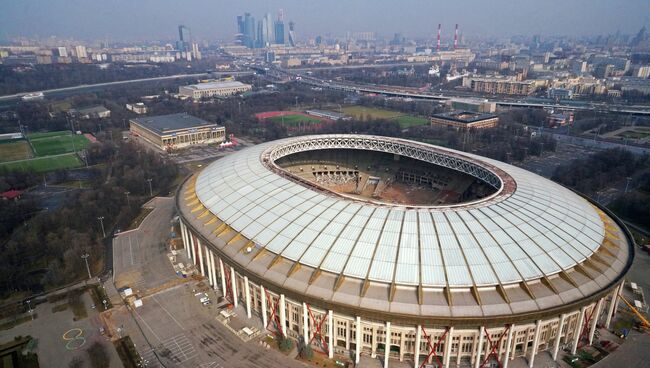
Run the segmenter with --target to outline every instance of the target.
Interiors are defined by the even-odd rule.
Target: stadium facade
[[[446,367],[470,363],[474,368],[497,363],[506,368],[510,360],[524,355],[532,368],[536,355],[545,350],[556,360],[561,347],[575,350],[593,342],[597,324],[609,327],[619,302],[618,294],[633,258],[633,242],[624,225],[604,208],[563,187],[528,171],[491,159],[426,144],[387,137],[355,135],[322,135],[291,138],[258,145],[222,158],[186,180],[179,188],[176,199],[185,251],[213,287],[220,289],[235,306],[242,304],[249,318],[260,318],[269,330],[296,339],[301,339],[331,356],[342,353],[358,361],[361,356],[380,357],[387,368],[391,360],[410,361],[416,368],[430,363]]]

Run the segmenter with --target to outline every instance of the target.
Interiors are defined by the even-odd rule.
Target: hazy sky
[[[459,23],[464,35],[509,36],[514,34],[575,35],[608,34],[619,30],[623,33],[636,33],[650,16],[650,0],[382,0],[140,0],[0,0],[0,38],[20,36],[57,36],[84,39],[135,40],[176,39],[176,26],[182,23],[190,27],[196,39],[231,39],[236,30],[236,15],[248,11],[259,20],[268,11],[275,17],[278,9],[284,9],[285,21],[295,20],[298,35],[334,34],[341,35],[348,31],[372,31],[389,36],[396,32],[412,37],[434,34],[438,23],[443,23],[443,30],[449,35],[455,23]]]

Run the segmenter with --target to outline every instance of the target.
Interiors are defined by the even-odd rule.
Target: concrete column
[[[450,361],[452,348],[454,327],[453,326],[448,329],[445,345],[444,362],[444,366],[445,368],[449,368]]]
[[[182,221],[179,221],[180,225],[182,238],[184,247],[184,251],[185,251],[188,258],[190,258],[188,239],[186,227]]]
[[[211,256],[210,258],[211,253],[209,249],[204,244],[204,249],[206,261],[207,275],[209,285],[214,285],[212,270],[211,263]]]
[[[266,293],[264,287],[261,284],[260,287],[261,304],[262,318],[264,329],[266,329],[268,323],[267,316],[267,306]]]
[[[590,330],[589,333],[589,345],[592,345],[595,332],[597,325],[604,301],[604,298],[602,298],[598,301],[595,312],[593,313]]]
[[[514,324],[511,324],[509,328],[508,334],[506,342],[506,348],[504,356],[503,360],[502,358],[503,364],[503,368],[507,368],[510,360],[510,355],[515,326]]]
[[[478,344],[476,348],[476,359],[474,365],[475,368],[479,368],[481,364],[481,359],[483,342],[484,338],[485,327],[481,326],[480,328]]]
[[[608,313],[605,325],[605,328],[609,329],[612,318],[616,312],[618,296],[622,291],[623,283],[621,283],[619,287],[618,285],[614,290],[610,301]]]
[[[376,358],[377,337],[376,326],[373,325],[372,328],[372,333],[371,352],[371,356],[373,359]]]
[[[623,292],[624,286],[624,282],[621,282],[619,290],[616,296],[615,308],[614,309],[613,316],[616,316],[617,312],[618,311],[621,297],[621,295]]]
[[[194,236],[191,232],[187,235],[189,235],[190,241],[191,255],[192,263],[195,267],[197,263],[196,255],[195,246]]]
[[[244,277],[245,299],[247,316],[250,320],[251,317],[251,301],[250,288],[249,281],[247,276],[244,276]]]
[[[280,312],[280,320],[281,326],[280,326],[283,336],[287,337],[286,330],[286,309],[285,298],[284,294],[280,294],[279,304]]]
[[[233,267],[230,267],[231,280],[231,284],[233,300],[234,307],[238,307],[238,298],[236,282],[236,275]]]
[[[309,345],[309,319],[307,305],[304,301],[302,306],[303,312],[303,335],[305,345]]]
[[[198,238],[196,239],[198,251],[198,256],[200,268],[201,275],[205,277],[206,276],[204,262],[203,256],[202,245],[199,239]]]
[[[537,320],[535,328],[533,343],[532,349],[529,361],[529,368],[533,367],[535,357],[537,353],[539,342],[540,335],[541,331],[541,320]]]
[[[390,352],[391,340],[391,330],[390,332],[391,323],[387,321],[386,323],[385,332],[385,351],[384,364],[384,368],[388,368]]]
[[[557,360],[557,356],[559,351],[559,347],[561,340],[562,334],[562,330],[564,326],[566,319],[567,315],[566,314],[562,314],[559,321],[558,330],[555,340],[553,350],[552,356],[553,360]]]
[[[579,314],[575,332],[574,333],[573,345],[572,347],[571,354],[575,355],[577,350],[577,347],[579,342],[581,331],[582,331],[583,321],[585,313],[587,307],[582,307]]]
[[[221,290],[224,297],[225,298],[227,294],[226,285],[226,280],[224,267],[223,262],[219,257],[218,261],[219,265],[219,269],[221,280]]]
[[[333,314],[332,310],[328,310],[328,339],[329,337],[328,344],[328,356],[330,359],[333,358],[333,346],[334,342],[333,335],[334,328],[333,323]]]
[[[214,280],[213,284],[213,288],[216,290],[218,288],[217,266],[216,268],[215,256],[213,252],[210,252],[210,261],[212,265],[213,279]]]
[[[421,325],[417,325],[416,328],[415,338],[414,359],[414,368],[419,368],[420,364],[419,362],[420,358],[421,333]]]
[[[355,364],[358,364],[360,360],[360,354],[362,347],[362,341],[363,329],[361,325],[361,319],[358,315],[356,318],[355,329],[356,344],[355,351],[356,349],[355,360]]]

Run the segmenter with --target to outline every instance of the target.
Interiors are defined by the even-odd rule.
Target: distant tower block
[[[441,24],[438,24],[437,39],[437,44],[436,51],[440,51],[441,37]]]
[[[458,46],[458,24],[455,25],[454,43],[454,50],[456,50]]]

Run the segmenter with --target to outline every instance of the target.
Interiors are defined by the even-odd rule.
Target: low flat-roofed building
[[[86,120],[91,119],[95,119],[100,118],[98,119],[106,118],[110,117],[112,111],[101,105],[94,106],[78,109],[73,109],[69,111],[71,115],[78,117],[78,118]]]
[[[253,88],[251,85],[242,83],[238,81],[218,81],[212,82],[202,83],[179,87],[179,95],[185,96],[197,100],[204,98],[208,98],[216,96],[219,97],[223,97],[230,96],[249,91]]]
[[[147,142],[157,148],[163,150],[170,150],[182,148],[194,145],[200,145],[220,143],[224,142],[225,138],[225,127],[204,120],[184,113],[167,115],[129,119],[130,131],[132,135]]]
[[[496,103],[485,100],[473,99],[451,99],[450,102],[451,108],[457,110],[468,111],[478,113],[492,113],[496,112]]]
[[[493,94],[514,95],[528,95],[533,93],[537,88],[534,81],[519,81],[512,78],[498,77],[465,77],[463,81],[463,86],[470,88],[476,92]]]
[[[331,111],[319,110],[308,110],[305,112],[309,115],[336,121],[339,120],[348,120],[351,118],[344,114]]]
[[[126,103],[126,108],[131,111],[137,114],[145,114],[149,111],[148,110],[147,106],[143,103],[141,102],[137,102],[139,103],[127,104]]]
[[[454,127],[460,129],[479,128],[488,128],[495,127],[498,123],[498,116],[493,114],[489,114],[475,113],[467,111],[452,111],[452,112],[437,114],[431,116],[430,120],[432,126],[443,126]]]

